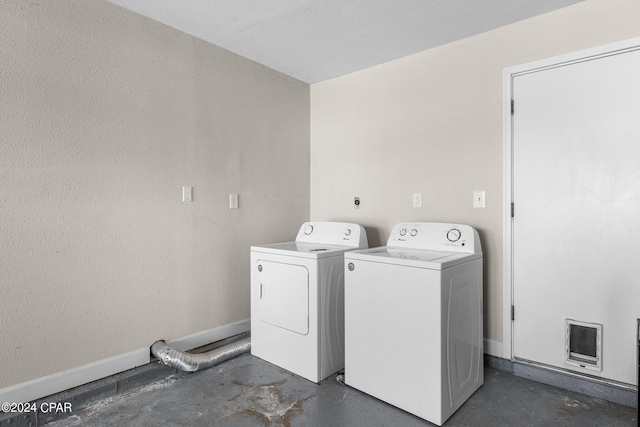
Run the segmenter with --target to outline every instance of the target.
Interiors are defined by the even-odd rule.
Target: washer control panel
[[[419,249],[474,253],[481,252],[481,248],[478,233],[473,227],[461,224],[444,223],[418,222],[416,223],[399,223],[394,226],[388,239],[387,246]]]

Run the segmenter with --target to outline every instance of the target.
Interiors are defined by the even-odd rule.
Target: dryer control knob
[[[415,237],[418,233],[417,229],[412,229],[410,233],[411,236]]]
[[[355,265],[352,263],[348,263],[348,269],[349,271],[353,271],[355,269]]]
[[[305,235],[310,235],[313,231],[313,227],[312,225],[308,225],[305,229],[304,231]]]
[[[351,229],[347,229],[344,234],[346,235],[344,236],[349,236],[351,233]]]
[[[400,229],[399,233],[401,237],[402,236],[405,236],[407,232],[407,230],[405,229]]]

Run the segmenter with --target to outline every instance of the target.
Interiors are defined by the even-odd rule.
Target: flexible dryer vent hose
[[[151,348],[151,353],[160,360],[163,364],[183,371],[192,372],[205,369],[250,351],[251,345],[251,338],[246,338],[205,353],[195,354],[188,353],[177,350],[170,347],[163,341],[158,341],[153,344]]]

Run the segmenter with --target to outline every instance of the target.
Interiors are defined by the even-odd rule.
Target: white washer
[[[386,246],[345,253],[345,381],[349,385],[437,425],[442,425],[483,383],[483,263],[480,240],[476,230],[466,224],[424,223],[401,223],[394,226]]]
[[[363,227],[355,224],[332,222],[309,222],[302,225],[294,242],[251,247],[251,353],[256,356],[316,383],[344,367],[344,252],[368,247],[366,232]]]

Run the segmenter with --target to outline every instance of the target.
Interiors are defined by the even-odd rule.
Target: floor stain
[[[584,399],[577,400],[564,396],[558,398],[555,406],[558,409],[557,418],[569,421],[583,411],[588,411],[597,414],[605,413],[612,414],[617,417],[635,421],[636,415],[636,409],[628,406],[620,405],[616,405],[611,402],[595,397],[591,397],[585,396]]]
[[[223,417],[224,421],[240,414],[245,414],[258,418],[266,427],[274,427],[278,426],[287,427],[291,427],[292,420],[303,413],[302,404],[313,396],[309,396],[301,399],[295,399],[288,396],[283,393],[280,388],[287,380],[258,385],[248,384],[244,384],[234,380],[233,382],[239,390],[239,393],[230,398],[222,408],[226,413]]]
[[[131,399],[138,395],[158,390],[165,389],[173,385],[177,380],[176,376],[171,376],[164,379],[156,381],[147,385],[134,388],[126,392],[97,401],[82,409],[80,413],[72,415],[66,418],[48,423],[47,426],[54,427],[62,426],[66,427],[78,425],[88,421],[90,419],[98,416],[112,405]],[[137,412],[131,416],[131,420],[126,421],[128,422],[139,417],[142,412],[139,407]]]
[[[588,410],[591,408],[586,404],[577,400],[571,399],[565,396],[561,396],[556,404],[559,411],[558,413],[558,417],[563,418],[569,418],[577,414],[583,410]]]

